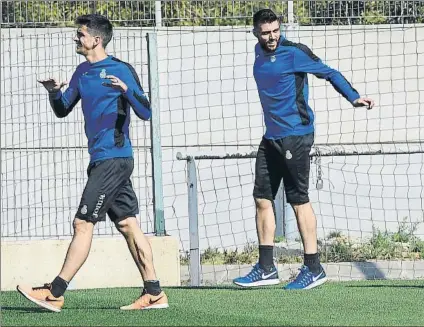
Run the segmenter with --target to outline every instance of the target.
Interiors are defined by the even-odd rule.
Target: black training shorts
[[[309,192],[310,151],[314,141],[314,133],[298,136],[290,136],[276,140],[262,139],[257,154],[255,172],[255,182],[253,194],[254,198],[262,198],[270,200],[274,200],[279,188],[282,178],[283,180],[287,202],[291,204],[303,204],[309,202],[308,190]]]
[[[87,168],[88,178],[76,216],[77,218],[95,223],[99,221],[104,221],[107,213],[111,220],[116,223],[128,217],[133,217],[139,213],[138,201],[131,182],[130,177],[134,168],[134,163],[133,158],[114,158],[92,163]]]

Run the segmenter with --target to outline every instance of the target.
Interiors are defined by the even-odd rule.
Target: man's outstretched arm
[[[374,100],[367,98],[361,98],[359,94],[339,71],[336,70],[323,63],[306,45],[298,44],[294,46],[293,57],[293,72],[298,72],[311,73],[318,77],[326,80],[330,82],[337,92],[347,99],[354,107],[366,106],[370,110],[374,105]]]

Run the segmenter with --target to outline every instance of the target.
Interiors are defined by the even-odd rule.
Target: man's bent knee
[[[256,207],[258,210],[262,210],[273,209],[273,203],[271,200],[262,198],[255,198],[255,203]]]
[[[139,228],[138,223],[136,217],[129,217],[119,221],[116,223],[115,224],[118,230],[123,234],[128,234],[135,230],[133,229]]]
[[[73,228],[75,233],[81,234],[90,233],[92,232],[94,228],[94,224],[91,222],[86,221],[78,218],[75,218],[73,222]]]
[[[305,202],[307,203],[291,203],[291,205],[296,216],[298,216],[300,212],[301,213],[305,212],[306,209],[308,213],[310,209],[311,211],[312,209],[312,204],[309,202]]]

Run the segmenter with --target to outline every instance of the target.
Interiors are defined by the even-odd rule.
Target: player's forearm
[[[358,93],[346,79],[341,73],[333,69],[331,73],[327,75],[326,80],[328,80],[332,85],[338,93],[339,93],[344,97],[351,103],[352,103],[361,96]]]
[[[132,107],[139,118],[145,120],[149,120],[151,116],[151,108],[149,100],[147,98],[144,93],[139,92],[132,90],[128,88],[126,92],[124,94]]]
[[[52,108],[55,114],[58,118],[63,118],[67,116],[70,112],[72,109],[69,105],[68,107],[64,101],[62,91],[59,91],[55,93],[49,93],[49,101]]]

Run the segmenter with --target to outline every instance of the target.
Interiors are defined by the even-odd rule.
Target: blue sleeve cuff
[[[349,94],[348,100],[353,104],[355,100],[359,99],[360,97],[361,96],[357,93],[353,92],[354,93]]]

